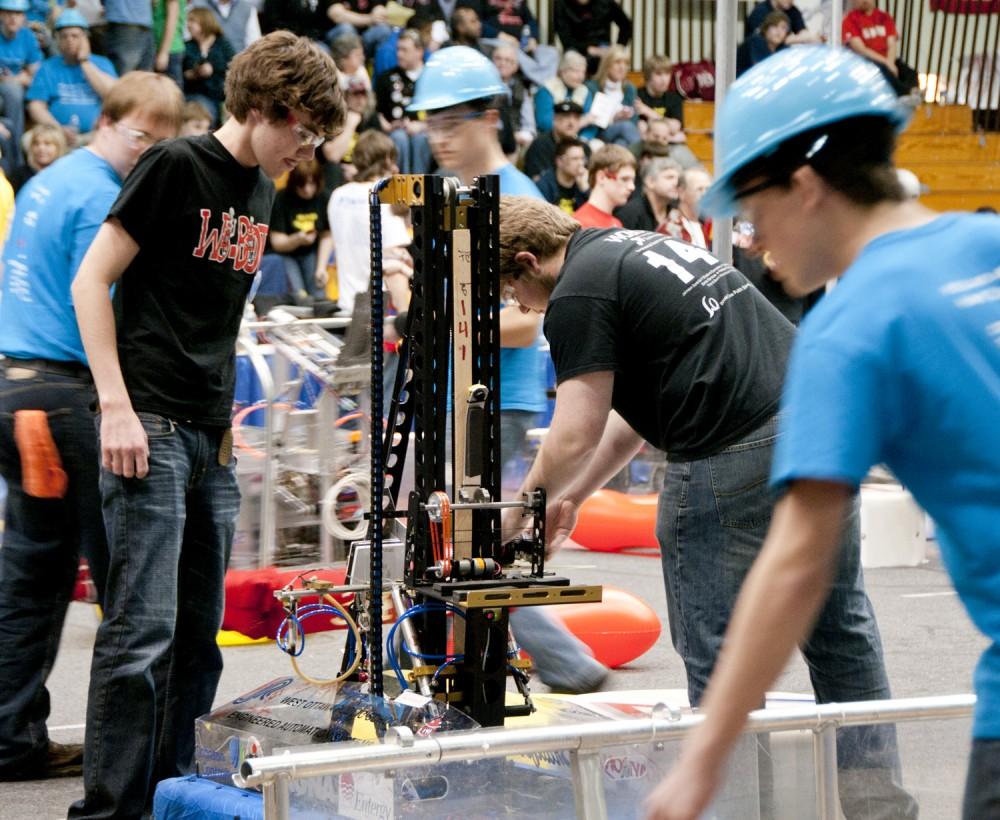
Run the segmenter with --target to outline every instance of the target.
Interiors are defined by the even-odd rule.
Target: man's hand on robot
[[[522,509],[512,507],[503,510],[501,521],[501,543],[505,545],[520,538],[529,529],[531,522],[531,515]]]
[[[576,502],[564,497],[548,503],[546,511],[547,535],[546,558],[552,558],[562,547],[569,538],[575,528],[580,508]]]

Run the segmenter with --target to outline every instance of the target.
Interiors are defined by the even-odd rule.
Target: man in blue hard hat
[[[721,107],[715,131],[721,153],[717,180],[703,198],[703,209],[719,218],[742,212],[771,254],[788,291],[806,294],[834,276],[841,279],[802,323],[784,386],[781,432],[770,479],[781,494],[763,551],[747,579],[703,702],[706,721],[687,738],[679,764],[649,799],[647,816],[661,820],[699,818],[719,785],[725,760],[745,721],[810,625],[828,592],[844,509],[871,465],[885,462],[935,520],[944,562],[973,621],[991,639],[975,673],[977,703],[963,817],[970,820],[1000,816],[1000,494],[1000,289],[1000,220],[990,215],[936,214],[904,196],[891,161],[896,136],[908,118],[876,67],[846,50],[803,46],[775,55],[734,83]]]
[[[30,85],[43,57],[34,33],[24,26],[26,13],[29,7],[28,0],[0,0],[0,100],[3,106],[2,113],[8,124],[10,147],[12,155],[4,157],[6,168],[13,169],[20,161],[20,142],[24,129],[24,98],[26,88]]]
[[[102,101],[113,85],[118,75],[110,60],[105,57],[91,54],[88,23],[80,12],[72,8],[66,8],[56,20],[55,25],[59,54],[46,59],[39,69],[26,95],[28,112],[33,122],[54,125],[63,129],[70,147],[76,146],[79,137],[92,131],[100,114]]]
[[[500,144],[500,109],[508,90],[496,66],[483,54],[465,45],[440,49],[430,58],[416,83],[415,94],[408,110],[425,112],[426,131],[438,166],[458,176],[465,185],[471,184],[478,175],[499,174],[501,194],[523,194],[544,200],[534,183],[510,163]],[[540,316],[521,313],[514,304],[501,308],[500,321],[501,456],[507,464],[514,462],[526,452],[526,435],[547,405],[544,356],[540,348]],[[540,607],[526,607],[512,612],[511,626],[518,641],[532,656],[537,674],[545,684],[557,690],[580,693],[599,688],[609,671],[591,656],[585,646]]]

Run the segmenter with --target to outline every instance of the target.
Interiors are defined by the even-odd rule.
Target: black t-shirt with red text
[[[114,296],[118,349],[122,372],[134,409],[209,427],[229,427],[235,381],[235,343],[248,292],[265,250],[275,187],[258,167],[244,168],[212,134],[164,141],[145,152],[127,179],[110,213],[139,245],[139,250],[117,284]]]
[[[676,460],[693,460],[714,454],[760,426],[777,411],[786,362],[794,334],[793,327],[740,272],[697,247],[657,233],[614,228],[579,230],[571,239],[544,318],[544,331],[550,345],[557,383],[590,372],[613,371],[612,406],[638,434]]]

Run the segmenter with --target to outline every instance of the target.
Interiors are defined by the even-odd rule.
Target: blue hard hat
[[[789,139],[827,124],[855,117],[869,116],[886,118],[901,132],[908,123],[911,110],[902,104],[875,64],[842,47],[799,45],[782,50],[753,67],[730,87],[717,113],[714,137],[720,158],[715,181],[703,196],[700,206],[704,213],[719,217],[732,216],[737,209],[732,182],[734,175],[753,161],[770,155]]]
[[[54,27],[56,31],[66,28],[73,27],[78,27],[89,31],[89,25],[86,19],[80,12],[73,8],[65,8],[55,20]]]
[[[0,11],[21,12],[27,12],[29,8],[29,4],[28,0],[0,0]]]
[[[509,92],[494,64],[481,52],[466,46],[454,46],[438,50],[429,59],[417,80],[413,100],[406,110],[412,112],[441,109],[480,99],[494,97]]]

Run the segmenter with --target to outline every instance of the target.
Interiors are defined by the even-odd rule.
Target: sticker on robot
[[[368,820],[372,818],[389,820],[394,814],[394,794],[393,781],[381,774],[365,772],[340,775],[339,796],[339,811],[342,816],[356,820]]]

